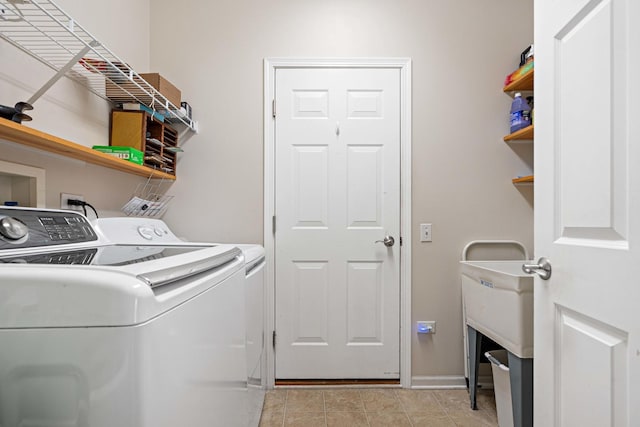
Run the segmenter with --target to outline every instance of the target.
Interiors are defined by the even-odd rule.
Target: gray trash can
[[[497,413],[499,427],[514,427],[512,404],[511,390],[508,361],[508,354],[506,350],[494,350],[485,353],[486,358],[491,362]]]

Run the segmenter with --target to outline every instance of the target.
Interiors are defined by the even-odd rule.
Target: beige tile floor
[[[498,427],[493,390],[479,391],[477,412],[469,409],[469,398],[467,390],[417,390],[368,388],[364,389],[308,389],[292,388],[271,390],[266,395],[260,423],[260,427],[314,427],[318,426],[327,427],[368,427],[387,426],[400,427],[404,426],[427,427]]]

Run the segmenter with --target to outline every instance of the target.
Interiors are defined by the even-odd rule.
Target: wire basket
[[[169,195],[163,194],[162,188],[165,181],[163,178],[158,182],[153,182],[150,176],[145,182],[139,184],[131,198],[121,209],[127,216],[146,217],[157,218],[162,216],[166,211],[173,196]]]

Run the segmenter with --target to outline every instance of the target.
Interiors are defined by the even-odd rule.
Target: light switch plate
[[[432,242],[432,224],[420,224],[420,241],[423,242]]]

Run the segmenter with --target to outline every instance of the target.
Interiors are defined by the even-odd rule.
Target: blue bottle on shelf
[[[521,93],[516,93],[512,102],[510,113],[510,132],[513,133],[517,131],[530,125],[530,113],[529,115],[530,108],[526,100],[522,98]]]

